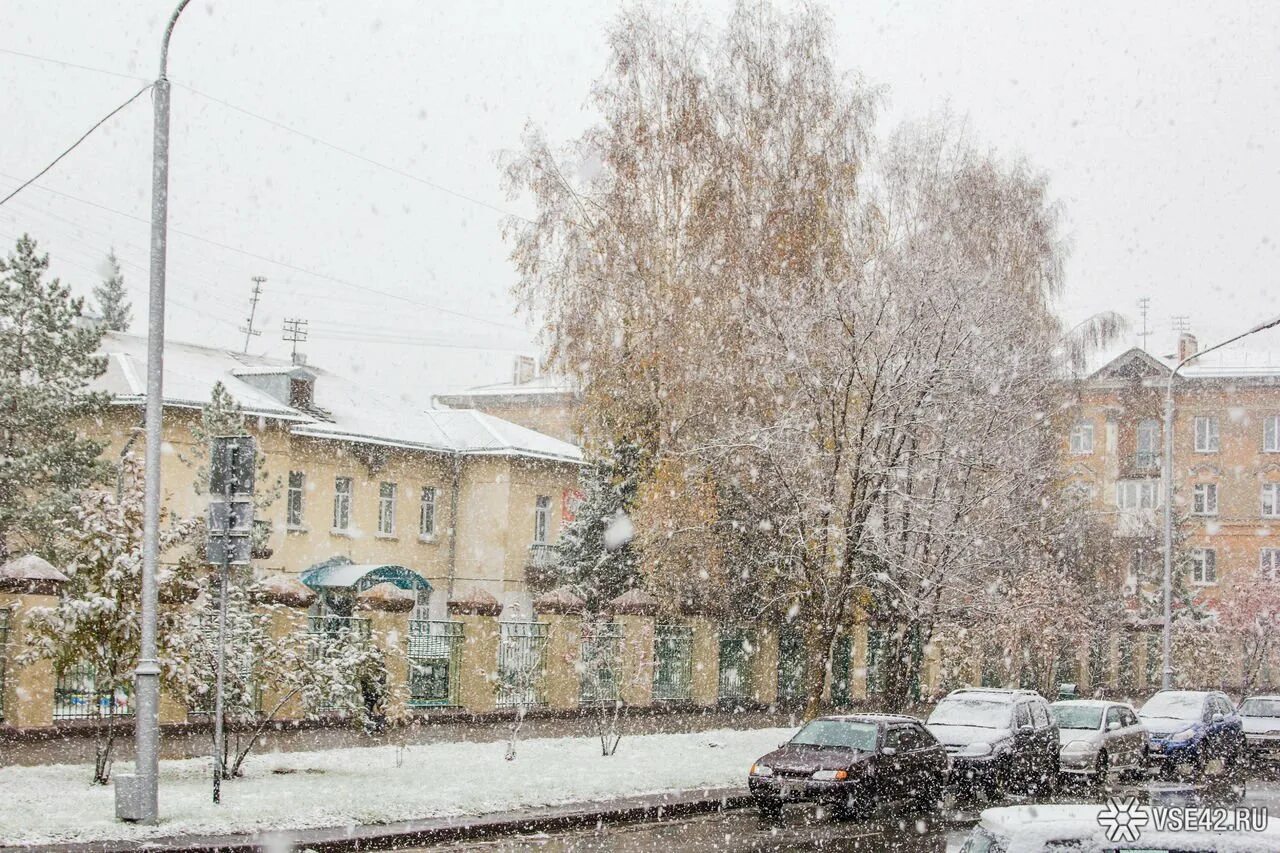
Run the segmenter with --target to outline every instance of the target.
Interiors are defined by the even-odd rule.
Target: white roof
[[[457,393],[437,395],[441,399],[476,397],[497,397],[571,394],[576,393],[576,387],[572,381],[566,377],[551,373],[535,376],[526,382],[516,383],[509,382],[476,386]]]
[[[219,380],[247,414],[292,422],[293,434],[338,440],[467,455],[505,455],[580,463],[582,451],[575,445],[472,409],[435,410],[421,407],[413,401],[394,399],[346,378],[311,365],[301,366],[285,361],[178,342],[166,342],[164,382],[165,405],[198,408],[207,404],[214,384]],[[145,338],[109,331],[104,334],[99,351],[108,356],[107,372],[94,383],[94,389],[109,393],[117,404],[141,404],[145,398],[146,344]],[[314,410],[293,408],[249,382],[244,377],[287,373],[301,370],[315,376]]]

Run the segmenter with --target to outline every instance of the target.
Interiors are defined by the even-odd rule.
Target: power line
[[[0,201],[0,206],[7,202],[50,170],[60,161],[69,154],[103,124],[151,88],[152,84],[148,83],[132,96],[118,106],[97,122],[68,148],[61,153],[36,174],[24,182]]]
[[[12,55],[34,60],[102,74],[120,78],[144,82],[150,82],[147,78],[136,75],[85,65],[0,47],[0,53]]]
[[[500,214],[516,218],[526,222],[533,222],[528,218],[451,188],[373,159],[363,154],[327,141],[311,134],[253,112],[237,105],[195,89],[188,85],[172,80],[172,85],[178,86],[198,96],[287,132],[292,133],[307,140],[391,173],[480,206]]]

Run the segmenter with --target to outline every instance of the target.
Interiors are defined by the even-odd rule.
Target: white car
[[[1270,823],[1260,831],[1156,831],[1148,821],[1138,828],[1136,840],[1109,840],[1107,834],[1112,812],[1106,807],[1094,804],[1053,804],[991,808],[983,811],[978,822],[965,841],[960,853],[1040,853],[1057,850],[1079,853],[1110,853],[1114,851],[1162,851],[1172,853],[1272,853],[1280,849],[1280,825]]]
[[[1141,775],[1146,771],[1149,736],[1146,726],[1140,722],[1133,708],[1125,703],[1101,700],[1067,700],[1053,703],[1050,707],[1059,728],[1060,750],[1060,774],[1087,778],[1101,785],[1114,773]]]
[[[1255,764],[1273,763],[1280,762],[1280,695],[1263,695],[1250,697],[1244,700],[1239,707],[1238,712],[1241,717],[1248,755]]]

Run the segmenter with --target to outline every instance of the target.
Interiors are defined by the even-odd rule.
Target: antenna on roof
[[[239,331],[244,332],[246,336],[244,344],[243,352],[247,353],[249,343],[252,337],[261,335],[261,332],[254,329],[254,323],[256,312],[256,308],[262,292],[262,285],[267,279],[262,276],[255,276],[250,279],[254,282],[254,286],[251,297],[251,308],[246,326],[239,327]]]
[[[1148,351],[1148,339],[1151,333],[1148,322],[1150,302],[1150,298],[1146,297],[1139,298],[1140,313],[1142,322],[1142,327],[1139,336],[1142,340],[1142,350]]]
[[[282,340],[293,343],[291,360],[294,365],[305,363],[305,355],[299,353],[297,348],[298,342],[305,342],[308,338],[308,321],[304,319],[285,319],[283,323]]]
[[[1191,331],[1190,315],[1172,315],[1171,320],[1172,329],[1176,333],[1186,333]]]

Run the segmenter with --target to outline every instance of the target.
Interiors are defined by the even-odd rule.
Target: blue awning
[[[412,591],[421,590],[431,591],[432,587],[428,581],[416,572],[406,567],[392,564],[357,564],[344,557],[336,557],[311,567],[300,575],[301,583],[318,592],[328,589],[349,589],[360,592],[382,583],[390,583],[399,588]]]

